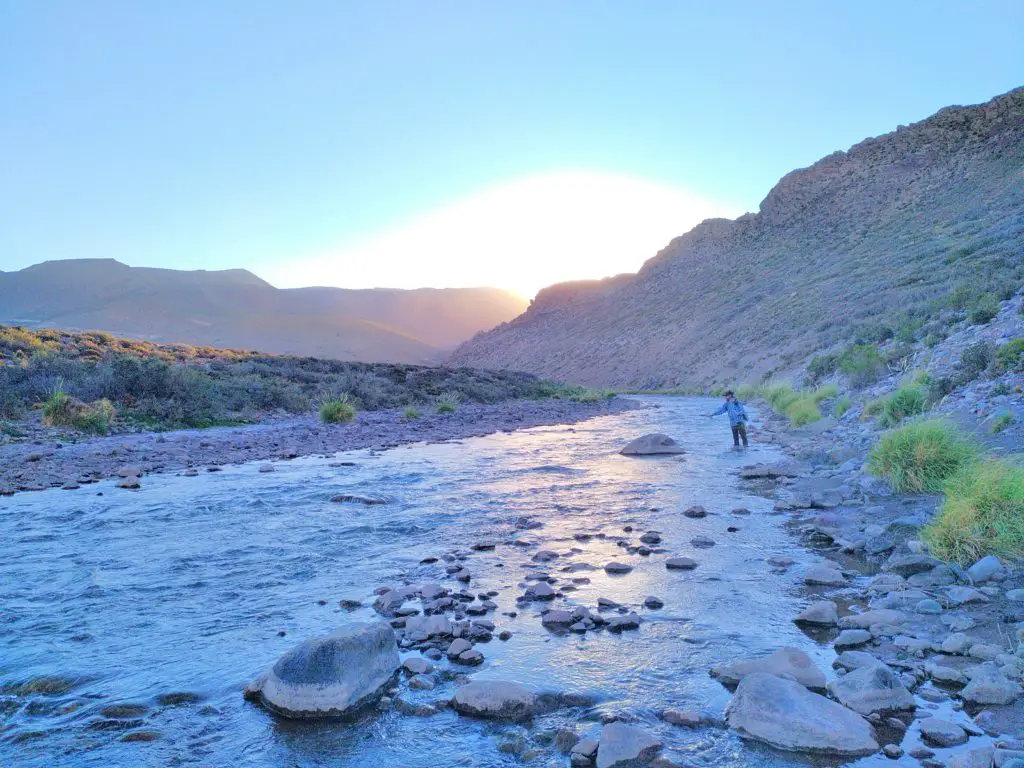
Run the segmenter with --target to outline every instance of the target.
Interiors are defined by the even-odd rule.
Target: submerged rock
[[[522,720],[529,718],[536,708],[537,699],[534,693],[519,684],[505,681],[473,681],[459,688],[456,692],[452,702],[454,709],[461,714],[487,719]]]
[[[718,665],[712,668],[711,676],[728,686],[737,685],[748,675],[762,673],[785,676],[808,688],[824,689],[826,685],[826,678],[804,651],[791,647],[785,647],[768,656],[755,659],[743,660],[727,664]]]
[[[257,699],[268,709],[278,715],[295,718],[345,717],[376,701],[396,676],[400,662],[393,629],[385,623],[351,625],[331,635],[308,640],[284,654],[271,669],[247,688],[247,697]]]
[[[673,438],[663,434],[655,433],[640,437],[630,442],[619,452],[623,455],[632,456],[646,455],[679,454],[686,452]]]
[[[870,725],[865,719],[850,709],[808,690],[796,682],[765,673],[752,673],[742,679],[727,709],[727,723],[743,737],[756,740],[783,750],[842,756],[870,755],[879,749]]]
[[[666,560],[665,563],[666,568],[670,570],[691,570],[696,568],[698,564],[695,560],[687,557],[671,557]]]

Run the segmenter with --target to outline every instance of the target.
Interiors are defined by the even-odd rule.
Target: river
[[[602,715],[626,715],[656,732],[666,744],[665,755],[684,763],[720,766],[801,765],[802,758],[751,746],[723,728],[687,729],[663,724],[656,715],[665,707],[698,707],[721,713],[731,694],[707,675],[710,665],[794,645],[807,650],[826,671],[833,654],[790,623],[806,601],[798,572],[816,557],[799,548],[767,500],[740,491],[735,471],[744,464],[781,458],[771,446],[755,444],[746,452],[733,452],[727,422],[702,418],[718,404],[703,398],[642,398],[649,407],[562,427],[545,427],[449,443],[278,462],[274,473],[261,474],[253,463],[195,477],[151,476],[140,493],[115,489],[111,481],[74,491],[52,490],[0,499],[0,765],[137,766],[512,766],[524,763],[498,746],[521,735],[533,752],[530,766],[565,766],[569,760],[532,738],[541,731],[572,724],[581,734],[598,733]],[[444,563],[419,563],[482,540],[498,541],[497,550],[469,556],[473,591],[497,590],[498,611],[488,617],[514,637],[479,645],[487,660],[470,672],[476,677],[511,679],[539,689],[589,694],[599,702],[593,708],[557,711],[523,726],[480,723],[448,711],[426,719],[387,711],[354,724],[285,722],[242,700],[241,688],[302,638],[325,634],[347,622],[374,618],[369,607],[350,613],[338,607],[342,598],[370,603],[376,586],[442,579]],[[561,636],[543,629],[535,603],[510,619],[538,546],[563,553],[547,570],[565,585],[567,563],[599,566],[570,575],[591,579],[566,597],[593,609],[601,596],[635,607],[645,620],[637,631]],[[629,439],[655,430],[673,435],[689,450],[685,457],[627,458],[616,453]],[[667,553],[628,555],[614,540],[660,530]],[[389,502],[379,506],[329,503],[339,492],[383,496]],[[691,556],[700,563],[695,571],[667,571],[663,560],[672,553]],[[610,577],[599,567],[613,558],[636,566],[630,574]],[[776,572],[764,561],[775,554],[798,560],[790,572]],[[407,696],[414,701],[451,696],[452,685]],[[690,520],[679,513],[695,503],[708,508],[709,517]],[[695,550],[690,539],[709,535],[718,545]],[[648,594],[665,601],[660,611],[641,608]],[[607,534],[580,543],[574,533]],[[746,517],[729,514],[737,506],[752,510]],[[543,526],[524,530],[523,518]]]

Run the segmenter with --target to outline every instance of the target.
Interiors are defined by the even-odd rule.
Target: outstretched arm
[[[723,405],[718,409],[711,414],[707,414],[708,418],[726,413],[727,409],[727,405]]]

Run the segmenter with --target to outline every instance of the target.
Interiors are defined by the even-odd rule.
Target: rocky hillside
[[[922,334],[948,310],[964,309],[963,303],[993,301],[1013,293],[1024,278],[1024,91],[1022,87],[979,106],[946,108],[926,120],[862,142],[785,176],[768,194],[757,213],[730,220],[708,220],[669,244],[635,275],[549,288],[542,292],[523,315],[467,342],[456,351],[452,362],[483,367],[516,369],[592,385],[656,388],[750,381],[800,368],[811,354],[857,337],[870,343],[901,333]]]
[[[144,340],[252,349],[268,352],[373,362],[440,363],[460,341],[521,313],[526,302],[511,294],[495,289],[348,290],[336,288],[277,289],[246,270],[190,271],[130,267],[111,259],[49,261],[16,272],[0,273],[0,323],[17,324],[32,328],[56,328],[103,331]]]

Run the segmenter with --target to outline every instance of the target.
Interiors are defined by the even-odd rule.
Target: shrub
[[[81,431],[96,434],[107,434],[116,412],[110,401],[104,398],[78,409],[72,419],[72,426]]]
[[[993,397],[1004,396],[1012,394],[1013,390],[1010,384],[1006,382],[999,382],[992,388],[991,394]]]
[[[994,347],[990,342],[982,341],[965,348],[961,354],[961,358],[958,367],[958,378],[961,382],[966,383],[975,380],[985,372],[995,359]]]
[[[800,399],[800,395],[796,392],[788,382],[770,382],[763,387],[761,391],[761,396],[765,398],[774,410],[779,413],[786,413],[791,405]]]
[[[321,405],[319,411],[320,419],[325,423],[346,423],[351,421],[355,418],[356,412],[354,406],[350,403],[350,399],[346,392],[336,397],[325,400]]]
[[[950,477],[974,461],[978,449],[949,423],[937,420],[913,422],[887,433],[883,436],[869,454],[868,467],[871,473],[888,479],[894,490],[900,493],[939,493]]]
[[[806,368],[812,382],[816,382],[821,380],[835,372],[838,364],[838,356],[834,354],[814,355]]]
[[[838,399],[833,406],[833,416],[837,419],[841,419],[852,405],[851,397],[845,396]]]
[[[988,323],[999,314],[1000,304],[997,298],[991,294],[985,293],[976,298],[969,310],[967,316],[968,322],[974,325],[983,325]]]
[[[883,413],[886,404],[888,400],[888,396],[880,396],[867,402],[862,412],[862,418],[866,419],[875,417]]]
[[[989,430],[994,434],[998,434],[1000,433],[1015,423],[1015,418],[1013,414],[1008,412],[1004,412],[997,416],[993,421]]]
[[[405,418],[411,420],[419,419],[421,415],[420,411],[415,408],[411,406],[405,409],[404,414]]]
[[[848,346],[838,358],[838,367],[840,371],[849,377],[854,386],[864,386],[877,380],[880,372],[884,366],[884,362],[877,348],[869,344],[853,344]]]
[[[1021,370],[1024,366],[1024,337],[1018,337],[1011,340],[999,347],[996,353],[996,356],[1000,369],[1010,371]]]
[[[793,426],[798,427],[813,423],[821,419],[822,415],[817,405],[811,397],[807,397],[795,401],[787,408],[786,412],[790,419]]]
[[[922,530],[924,540],[938,557],[967,565],[988,554],[1014,558],[1024,553],[1024,468],[1011,466],[993,458],[977,464],[964,467],[949,480],[946,489],[946,497],[935,519]]]
[[[441,394],[437,399],[436,410],[437,414],[450,414],[455,413],[459,404],[461,399],[457,392],[449,391]]]
[[[77,400],[64,391],[59,384],[45,401],[42,408],[44,423],[51,426],[68,427],[81,431],[97,434],[107,434],[116,411],[108,400],[102,399],[88,405]]]
[[[930,381],[927,387],[928,398],[931,403],[937,403],[952,392],[955,386],[953,380],[948,377],[939,377]]]
[[[924,391],[916,387],[905,386],[898,389],[886,399],[883,405],[880,423],[886,427],[894,427],[908,417],[924,414],[926,408],[926,396]]]
[[[583,403],[594,403],[609,399],[615,396],[615,391],[606,389],[591,389],[583,387],[570,387],[565,389],[564,398],[574,402]]]

